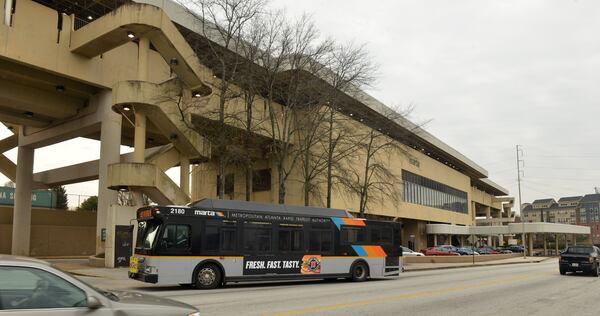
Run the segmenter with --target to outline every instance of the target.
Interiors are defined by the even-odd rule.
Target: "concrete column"
[[[464,238],[465,240],[464,236],[465,237],[464,235],[460,235],[460,247],[464,247]]]
[[[533,234],[531,233],[529,233],[527,237],[528,241],[528,246],[529,256],[533,256]]]
[[[13,255],[28,256],[30,251],[31,214],[31,204],[33,175],[34,149],[27,147],[18,147],[18,152],[16,172],[16,186],[14,200],[12,236],[12,248],[11,252]]]
[[[97,213],[96,248],[96,254],[105,253],[105,243],[101,240],[102,234],[102,230],[106,228],[106,222],[109,208],[111,204],[116,204],[117,200],[117,191],[107,189],[108,175],[108,165],[120,162],[121,127],[122,121],[122,116],[116,113],[111,110],[112,102],[112,96],[110,91],[104,91],[93,97],[92,102],[99,102],[98,109],[99,113],[102,117],[100,141],[101,141],[99,168],[98,208]]]
[[[577,243],[576,236],[577,238],[576,234],[571,235],[573,236],[573,244],[576,245],[577,245]]]
[[[486,206],[485,208],[486,214],[486,219],[488,222],[488,226],[492,226],[491,219],[492,219],[491,214],[491,208],[490,206]],[[492,235],[488,235],[487,241],[487,245],[489,246],[493,246],[493,244]]]
[[[544,252],[544,256],[548,256],[547,238],[546,233],[543,233],[543,242]]]
[[[148,61],[149,47],[150,43],[149,38],[143,37],[139,39],[138,48],[138,80],[147,81],[148,79]]]
[[[13,6],[12,8],[13,3],[11,0],[7,0],[5,1],[4,16],[4,24],[7,26],[11,26],[11,21]]]
[[[180,187],[189,197],[190,193],[190,173],[189,175],[190,164],[189,159],[186,157],[181,157],[180,162]]]
[[[555,234],[555,255],[558,256],[559,254],[559,235],[557,234]]]
[[[135,115],[134,150],[133,161],[137,163],[144,163],[145,161],[146,124],[146,117],[145,113],[136,111]],[[138,40],[138,80],[144,81],[148,81],[148,61],[149,47],[150,43],[148,38],[143,37]],[[133,192],[134,199],[136,205],[141,206],[143,205],[142,192]]]
[[[435,234],[433,235],[434,241],[434,246],[438,246],[437,234]]]
[[[135,115],[134,148],[133,161],[137,163],[145,163],[145,152],[146,130],[146,115],[142,112],[136,111]]]

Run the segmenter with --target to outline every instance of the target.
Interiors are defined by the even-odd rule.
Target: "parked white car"
[[[402,252],[403,256],[424,256],[424,254],[423,253],[414,251],[409,248],[402,246]]]

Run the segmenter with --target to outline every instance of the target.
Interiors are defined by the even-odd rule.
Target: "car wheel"
[[[565,275],[566,273],[566,271],[564,269],[560,268],[559,271],[561,275]]]
[[[591,275],[595,277],[598,277],[599,275],[599,265],[596,263],[592,270],[592,271]]]
[[[355,282],[361,282],[366,280],[368,276],[368,267],[366,263],[362,262],[357,262],[352,266],[351,271],[351,280]]]
[[[217,287],[221,282],[222,275],[221,274],[221,270],[214,264],[207,264],[202,266],[198,269],[194,278],[195,282],[194,284],[196,288],[201,289],[213,289]]]

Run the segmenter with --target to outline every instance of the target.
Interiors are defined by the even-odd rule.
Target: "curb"
[[[76,272],[78,270],[70,271],[66,270],[69,274],[77,276],[89,277],[102,278],[102,276],[98,275],[88,274]]]
[[[402,271],[404,272],[416,272],[420,271],[443,270],[448,269],[469,268],[482,267],[491,266],[510,265],[519,264],[538,263],[552,259],[554,257],[549,257],[541,259],[524,262],[510,262],[500,263],[478,264],[473,264],[458,266],[431,267],[408,269]]]

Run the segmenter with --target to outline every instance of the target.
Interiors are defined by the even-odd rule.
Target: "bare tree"
[[[384,109],[385,113],[375,121],[365,121],[366,131],[356,136],[358,144],[356,158],[345,171],[347,175],[338,178],[348,193],[354,194],[359,197],[359,214],[362,218],[372,202],[379,202],[386,200],[397,202],[400,197],[401,181],[389,166],[389,161],[400,156],[410,156],[409,147],[405,145],[407,136],[412,132],[399,132],[396,126],[398,120],[406,116],[412,110],[398,111],[390,109]]]
[[[269,19],[264,18],[270,15],[280,17],[280,14],[269,14],[260,16],[262,18],[253,20],[249,28],[245,29],[243,36],[246,43],[241,49],[243,55],[247,62],[244,64],[240,82],[245,108],[245,119],[241,123],[244,127],[243,148],[246,153],[251,153],[256,146],[256,133],[260,128],[261,122],[265,121],[263,116],[257,119],[254,111],[255,103],[263,90],[259,78],[262,72],[259,65],[262,53],[261,47],[268,37],[270,30],[266,21],[273,21]],[[254,157],[250,154],[246,154],[242,162],[245,176],[245,200],[250,201],[251,199],[254,168]]]
[[[220,199],[224,199],[225,189],[225,168],[235,157],[235,150],[230,150],[231,139],[228,133],[228,120],[237,120],[236,113],[229,112],[228,105],[230,101],[242,97],[241,90],[234,84],[239,81],[241,65],[247,62],[240,53],[245,43],[243,37],[245,31],[255,18],[256,20],[264,8],[264,1],[260,0],[183,0],[181,2],[191,15],[195,17],[196,24],[201,31],[203,38],[190,40],[203,62],[213,70],[215,78],[212,83],[214,94],[218,99],[218,107],[211,113],[204,113],[215,121],[216,132],[211,135],[204,134],[209,140],[218,161],[218,195]],[[186,108],[190,106],[198,107],[196,103],[179,103],[183,112],[189,112]]]
[[[359,90],[372,84],[376,68],[364,46],[359,46],[352,43],[334,45],[327,55],[323,60],[325,66],[318,70],[317,76],[324,81],[314,87],[324,101],[321,106],[308,112],[303,121],[303,137],[300,141],[302,178],[304,189],[304,203],[309,206],[311,197],[321,198],[320,188],[322,183],[326,183],[326,206],[331,207],[332,192],[334,188],[334,183],[349,173],[342,169],[348,165],[345,161],[356,149],[359,143],[355,141],[355,127],[348,123],[355,119],[347,114],[353,106],[353,98]],[[341,113],[345,107],[346,114]]]
[[[264,65],[279,67],[267,71],[268,84],[267,105],[269,114],[270,132],[272,140],[271,153],[277,169],[278,187],[278,203],[285,203],[286,183],[301,154],[300,150],[293,145],[300,135],[300,128],[304,122],[302,110],[317,105],[319,101],[312,92],[317,81],[314,76],[305,74],[317,73],[323,68],[322,59],[327,54],[331,47],[331,41],[319,41],[319,34],[313,21],[304,14],[300,19],[291,24],[285,24],[275,37],[278,41],[274,45],[278,51],[273,63],[264,63]]]
[[[329,61],[327,78],[331,85],[330,92],[328,96],[329,104],[326,129],[327,137],[327,144],[325,149],[327,153],[326,168],[327,173],[326,200],[326,207],[331,207],[334,179],[339,178],[348,173],[344,170],[335,173],[336,169],[348,165],[340,162],[353,152],[357,143],[352,141],[353,133],[345,122],[349,117],[345,115],[340,115],[339,111],[346,95],[353,96],[360,90],[368,86],[372,85],[377,67],[373,63],[371,58],[364,46],[358,46],[350,43],[345,45],[338,45],[333,51]]]
[[[323,123],[326,120],[328,112],[325,105],[319,104],[307,107],[297,116],[298,118],[295,123],[298,125],[298,149],[300,156],[300,166],[304,195],[303,197],[305,206],[309,206],[311,197],[320,197],[320,193],[318,189],[320,183],[319,179],[322,175],[326,164],[326,153],[320,145],[326,141],[325,135],[326,135]]]

